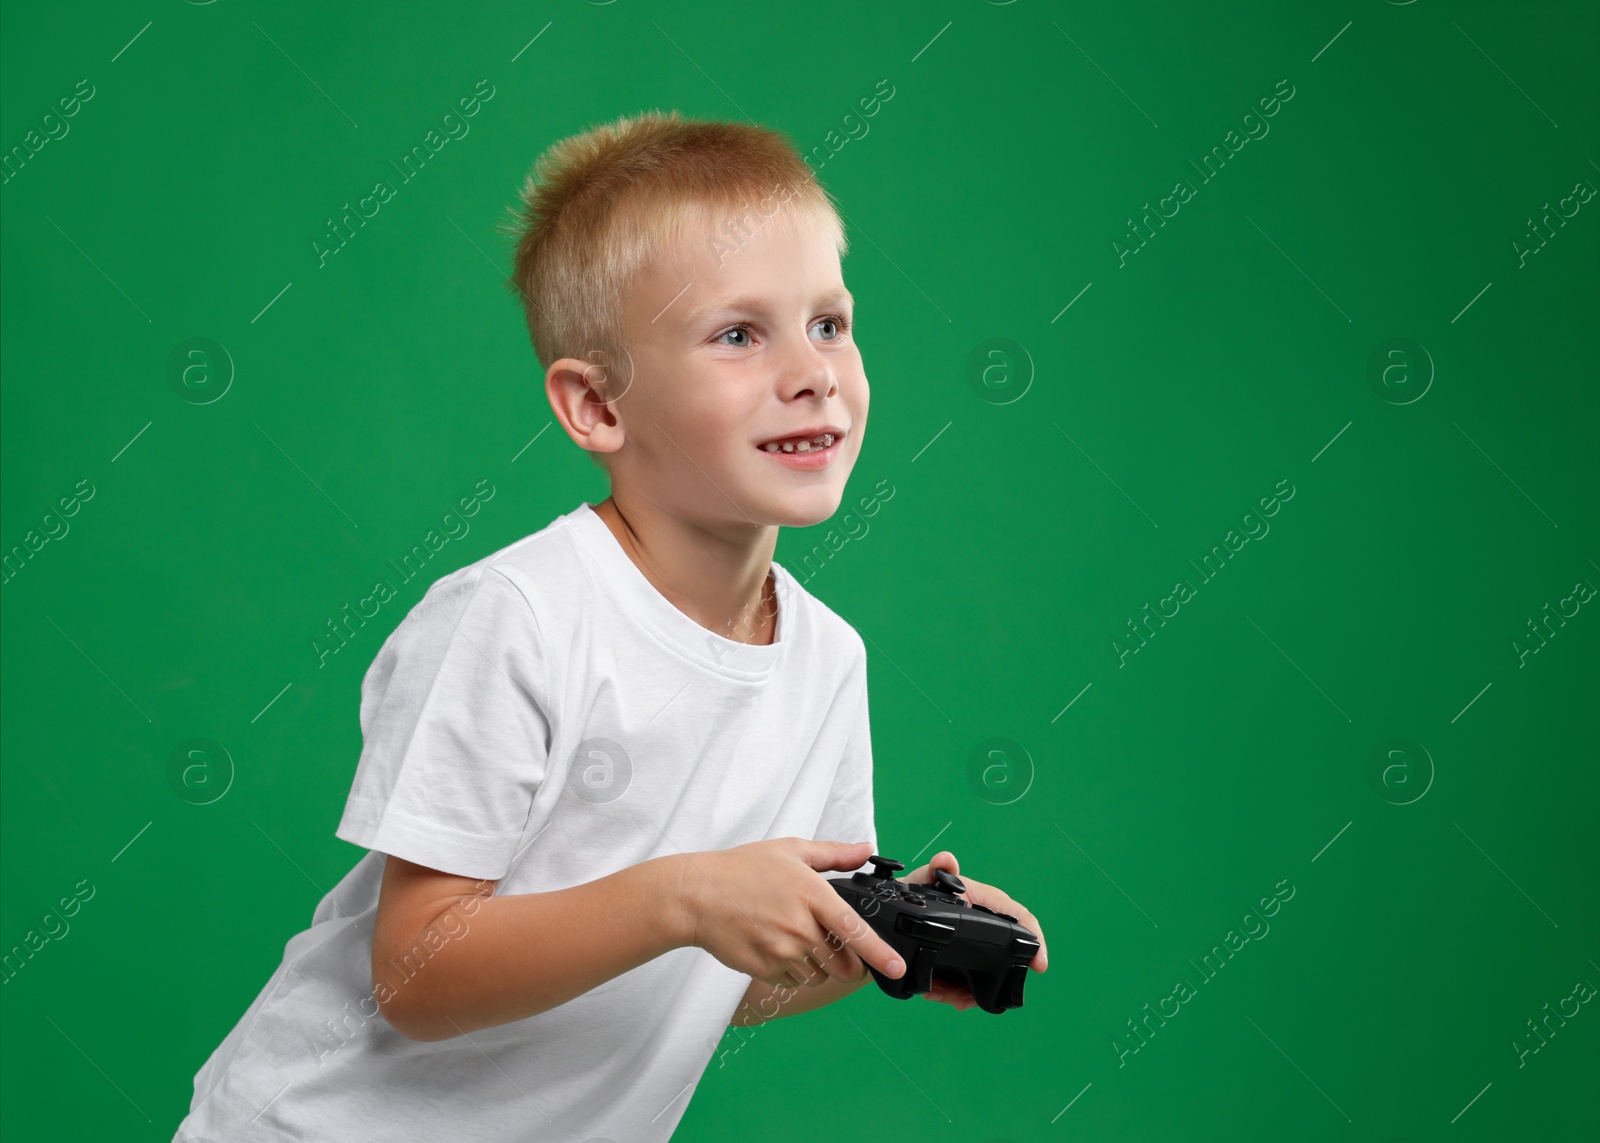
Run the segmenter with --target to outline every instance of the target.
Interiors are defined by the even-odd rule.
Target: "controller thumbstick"
[[[957,896],[966,892],[966,888],[963,882],[956,876],[943,869],[935,869],[934,874],[934,887],[946,893]]]
[[[876,855],[872,855],[869,859],[870,864],[874,867],[873,871],[875,876],[885,879],[892,880],[896,871],[904,869],[903,863]]]

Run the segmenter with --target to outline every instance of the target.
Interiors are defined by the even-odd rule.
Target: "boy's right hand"
[[[817,985],[829,979],[853,982],[865,975],[865,961],[892,979],[906,972],[903,961],[818,872],[858,869],[871,854],[870,842],[846,843],[789,837],[750,843],[728,849],[683,854],[678,894],[686,915],[689,944],[706,949],[723,964],[773,986]]]

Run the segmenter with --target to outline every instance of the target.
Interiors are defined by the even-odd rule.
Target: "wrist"
[[[681,852],[657,858],[659,872],[657,895],[663,910],[663,925],[673,948],[697,946],[698,921],[700,913],[698,890],[700,878],[689,855]]]

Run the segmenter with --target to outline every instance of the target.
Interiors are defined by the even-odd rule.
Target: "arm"
[[[679,854],[652,859],[583,885],[548,892],[492,896],[496,884],[444,873],[391,856],[387,858],[373,938],[372,965],[375,998],[389,1023],[408,1038],[430,1042],[532,1016],[565,1002],[668,951],[687,944],[692,929],[681,906],[678,886],[682,865]]]
[[[730,1021],[730,1026],[749,1027],[775,1019],[815,1010],[853,993],[873,979],[865,970],[858,980],[851,981],[830,977],[815,985],[806,986],[798,989],[772,985],[753,979]]]
[[[864,959],[895,978],[906,971],[900,959],[823,881],[818,871],[856,868],[864,860],[868,845],[781,838],[718,851],[673,854],[651,859],[594,881],[558,891],[492,896],[496,883],[456,876],[388,856],[371,947],[374,994],[383,1015],[398,1032],[412,1039],[431,1041],[530,1017],[559,1005],[672,949],[691,945],[705,949],[725,965],[765,981],[810,979],[813,970],[854,981],[867,976]]]

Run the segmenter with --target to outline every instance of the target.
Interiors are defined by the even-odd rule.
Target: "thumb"
[[[816,871],[837,870],[854,870],[861,866],[872,853],[871,844],[867,842],[848,843],[833,841],[813,841],[805,843],[797,855]]]

